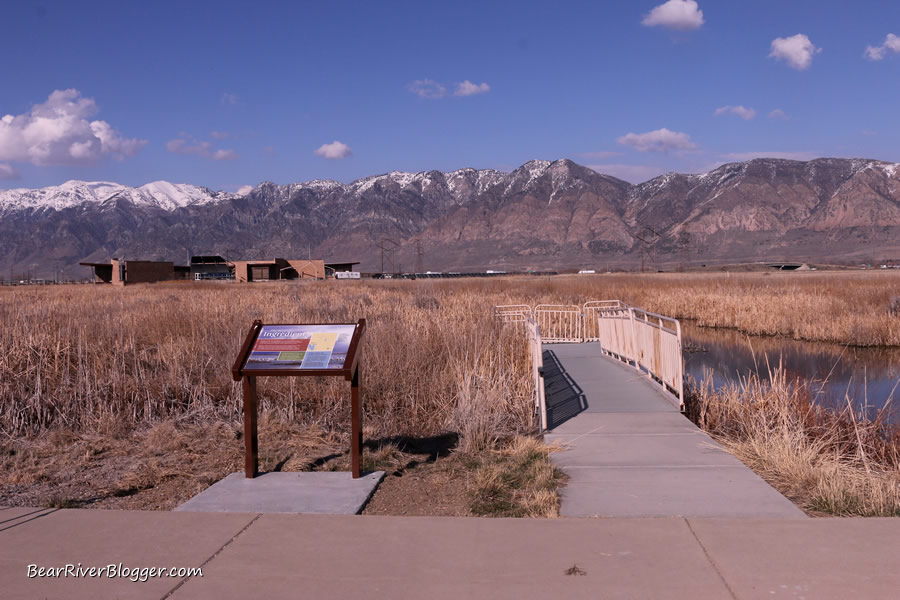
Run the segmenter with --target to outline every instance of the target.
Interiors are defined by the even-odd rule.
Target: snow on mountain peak
[[[188,184],[174,184],[164,181],[156,181],[137,188],[127,188],[122,192],[130,195],[133,203],[158,206],[166,210],[172,210],[190,205],[202,205],[212,203],[231,196],[230,194],[216,193],[204,188]]]
[[[530,181],[537,178],[541,176],[551,164],[551,162],[546,160],[533,160],[525,163],[521,168],[528,172]]]
[[[109,182],[88,182],[72,180],[59,185],[36,189],[13,189],[0,192],[0,212],[28,209],[34,210],[47,209],[59,211],[85,204],[100,204],[115,198],[120,198],[142,206],[153,206],[170,211],[190,205],[201,205],[217,202],[233,196],[223,192],[213,192],[205,188],[188,184],[174,184],[163,181],[157,181],[135,188]]]

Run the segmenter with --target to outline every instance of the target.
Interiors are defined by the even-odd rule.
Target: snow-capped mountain
[[[119,199],[124,199],[139,207],[154,207],[169,211],[188,206],[202,205],[221,201],[235,196],[222,192],[213,192],[209,189],[188,184],[175,184],[163,181],[157,181],[135,188],[109,182],[88,182],[72,180],[60,185],[38,189],[22,189],[0,190],[0,214],[20,210],[50,209],[57,211],[85,204],[101,204]]]
[[[344,183],[324,179],[284,185],[263,182],[244,195],[229,194],[191,185],[157,182],[134,188],[103,182],[71,182],[46,189],[0,191],[0,277],[25,273],[40,278],[61,269],[71,276],[86,276],[80,261],[104,261],[114,256],[184,262],[186,253],[219,254],[231,259],[306,256],[308,252],[332,261],[359,260],[364,271],[381,269],[381,243],[387,238],[399,246],[385,255],[385,269],[465,270],[626,266],[634,269],[644,257],[650,268],[761,260],[866,261],[900,258],[900,170],[896,164],[872,160],[823,158],[806,162],[765,158],[728,164],[701,175],[669,173],[635,186],[566,160],[531,161],[509,173],[470,169],[408,173],[397,171]]]

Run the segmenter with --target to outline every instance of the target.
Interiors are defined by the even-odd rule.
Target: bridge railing
[[[541,432],[545,431],[547,424],[547,414],[545,394],[545,389],[543,383],[543,367],[542,344],[540,328],[534,318],[528,317],[524,322],[529,345],[530,358],[530,362],[532,369],[532,377],[535,389],[534,392],[535,410],[539,416],[539,427]]]
[[[576,305],[551,305],[541,304],[534,307],[533,316],[541,330],[543,343],[577,342],[582,341],[582,325],[581,308]]]
[[[529,344],[532,348],[532,365],[541,359],[540,343],[562,343],[599,342],[602,352],[628,364],[657,382],[673,396],[680,408],[684,410],[684,371],[682,335],[680,323],[677,319],[635,308],[619,300],[587,301],[583,306],[571,305],[536,305],[533,310],[527,305],[495,306],[495,316],[506,322],[524,322],[529,332]],[[541,407],[542,428],[546,427],[546,409]],[[543,391],[540,379],[535,377],[535,385]],[[533,351],[535,338],[537,342],[537,355]]]
[[[632,331],[632,308],[619,300],[612,301],[593,301],[585,303],[583,308],[584,334],[585,341],[600,342],[602,348],[605,353],[614,355],[621,360],[633,360],[635,356]]]
[[[633,348],[635,365],[638,370],[646,370],[649,377],[654,378],[665,388],[669,388],[678,400],[680,408],[684,409],[684,369],[682,337],[680,322],[676,319],[634,308],[631,308],[634,329],[633,338],[634,344]]]
[[[533,311],[529,305],[500,305],[494,307],[494,311],[495,317],[504,322],[523,322],[527,319],[533,317]]]

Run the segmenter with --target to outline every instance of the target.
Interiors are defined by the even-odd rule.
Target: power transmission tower
[[[385,259],[386,255],[391,266],[391,272],[395,272],[394,265],[394,258],[393,256],[395,249],[401,245],[397,242],[389,238],[382,238],[376,246],[381,250],[381,273],[384,274]]]
[[[649,258],[655,265],[655,258],[654,254],[655,250],[655,246],[661,236],[656,231],[649,227],[644,227],[640,235],[635,235],[635,238],[641,242],[641,271],[643,274],[646,270],[646,259]]]
[[[416,239],[416,254],[415,273],[424,273],[424,251],[422,247],[421,239]]]

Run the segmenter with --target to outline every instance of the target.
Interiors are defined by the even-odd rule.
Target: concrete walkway
[[[174,510],[193,512],[237,512],[297,514],[359,514],[385,475],[384,471],[367,473],[358,479],[353,479],[350,472],[317,472],[276,472],[262,473],[251,479],[246,478],[243,472],[232,473],[179,506]]]
[[[561,515],[568,517],[662,517],[667,516],[761,518],[805,518],[805,514],[684,417],[659,386],[632,368],[602,355],[598,343],[544,345],[545,386],[548,410],[548,443],[560,443],[566,450],[553,454],[553,459],[569,476],[569,484],[562,490]]]
[[[899,588],[900,519],[560,519],[554,520],[203,513],[0,508],[0,596],[6,600],[40,598],[73,600],[103,598],[244,600],[248,598],[485,599],[718,599],[800,599],[895,598]],[[202,577],[153,577],[142,583],[121,577],[28,577],[29,565],[54,568],[80,564],[83,569],[121,563],[125,568],[164,567],[202,567]]]

